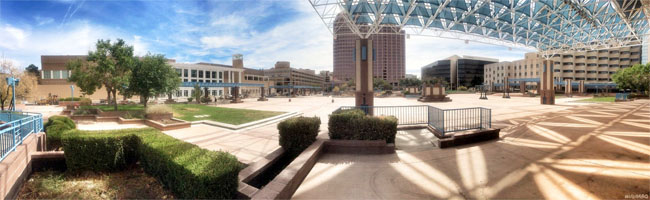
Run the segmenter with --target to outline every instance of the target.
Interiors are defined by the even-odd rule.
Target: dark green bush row
[[[277,126],[280,135],[279,142],[280,146],[288,153],[296,155],[300,153],[315,141],[318,134],[320,124],[321,124],[320,118],[316,117],[296,117],[280,122]]]
[[[397,130],[397,119],[392,116],[379,116],[381,117],[366,116],[362,110],[356,109],[338,111],[330,115],[328,126],[330,139],[357,140],[386,140],[387,143],[394,143]]]
[[[61,142],[61,138],[64,132],[70,130],[77,128],[75,124],[70,118],[63,116],[52,116],[47,119],[49,120],[44,124],[44,128],[47,135],[47,148],[50,150],[56,150],[62,146]]]
[[[72,101],[70,100],[75,101],[86,101],[90,100],[89,98],[81,97],[68,97],[64,98],[59,98],[59,101]]]
[[[159,180],[179,198],[192,199],[196,198],[231,199],[236,197],[239,172],[243,166],[234,156],[225,152],[220,152],[205,150],[193,144],[187,143],[164,134],[152,128],[134,129],[110,131],[92,131],[66,132],[64,139],[64,146],[67,164],[74,166],[74,169],[87,169],[99,171],[120,169],[129,164],[138,160],[145,171]],[[112,148],[118,150],[108,150]]]
[[[88,170],[93,171],[115,171],[125,169],[129,164],[133,164],[137,159],[136,150],[140,142],[139,138],[133,134],[128,133],[126,134],[110,132],[97,132],[90,134],[84,131],[76,130],[65,132],[61,140],[65,151],[66,163],[68,169],[74,171]]]

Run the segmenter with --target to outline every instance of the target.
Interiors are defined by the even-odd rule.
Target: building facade
[[[41,99],[46,99],[50,96],[56,96],[59,98],[66,98],[71,96],[78,97],[84,95],[92,99],[98,100],[101,99],[106,99],[108,95],[104,87],[97,90],[92,94],[83,94],[81,90],[73,83],[67,80],[71,72],[66,67],[67,63],[76,59],[86,60],[88,56],[80,55],[41,55],[41,69],[40,76],[38,79],[38,85],[35,96],[36,100]],[[122,98],[118,93],[118,99]],[[74,86],[72,90],[70,86]]]
[[[395,86],[399,85],[399,81],[405,77],[405,34],[380,34],[371,35],[368,39],[372,40],[372,44],[374,49],[373,74],[373,78],[380,78],[385,80]],[[334,26],[335,34],[333,44],[333,77],[338,80],[346,82],[355,78],[356,70],[354,57],[356,41],[360,38],[352,32],[345,23],[342,22],[343,18],[338,18]],[[380,32],[393,32],[388,30],[380,30]]]
[[[244,70],[243,68],[237,68],[227,65],[208,63],[197,63],[193,64],[187,63],[175,63],[168,63],[174,68],[181,78],[181,82],[208,83],[241,83]],[[181,86],[171,98],[186,99],[191,97],[194,89],[193,87],[185,87]],[[219,87],[212,87],[208,88],[208,95],[215,97],[221,97],[228,96],[230,93],[229,88]]]
[[[554,63],[553,76],[555,81],[562,81],[568,79],[576,81],[584,80],[587,83],[605,83],[612,82],[612,76],[617,70],[641,63],[641,46],[634,46],[630,47],[626,47],[596,50],[582,51],[572,51],[560,54],[556,54],[549,58]],[[508,62],[495,63],[486,65],[484,71],[484,84],[503,83],[505,76],[511,79],[528,78],[541,78],[542,63],[544,60],[539,53],[526,53],[525,59]]]
[[[324,82],[325,78],[321,76],[316,74],[314,70],[306,69],[298,69],[290,67],[290,62],[286,61],[278,61],[273,68],[264,70],[265,77],[266,75],[274,86],[301,86],[322,87]],[[288,89],[277,88],[276,92],[281,93],[285,93],[289,91]]]
[[[265,95],[269,95],[269,88],[272,84],[272,83],[269,78],[269,77],[264,75],[264,70],[258,69],[256,69],[244,68],[244,79],[241,81],[244,83],[258,84],[262,84],[265,90]],[[263,88],[257,87],[242,87],[242,94],[244,94],[248,96],[249,97],[257,97],[261,96],[261,89]]]
[[[452,88],[456,88],[458,86],[473,87],[477,85],[481,85],[483,83],[484,71],[484,65],[498,62],[497,59],[486,58],[471,56],[465,56],[461,57],[455,55],[448,58],[431,63],[421,68],[421,74],[422,80],[429,80],[435,78],[443,78]]]

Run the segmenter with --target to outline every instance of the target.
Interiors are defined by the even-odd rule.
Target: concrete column
[[[260,98],[258,98],[258,101],[266,101],[269,100],[265,98],[265,91],[264,87],[260,87]]]
[[[231,87],[232,92],[233,96],[233,98],[231,102],[232,103],[242,103],[243,101],[242,102],[239,96],[239,92],[240,88],[238,87]]]
[[[553,72],[553,64],[552,60],[545,60],[542,62],[543,68],[542,76],[540,78],[540,85],[539,90],[541,91],[540,94],[540,103],[543,104],[554,105],[555,95],[554,87]]]
[[[509,77],[504,77],[504,89],[502,98],[510,98],[509,94],[510,90],[509,83]]]
[[[570,97],[572,97],[573,92],[572,85],[572,80],[570,79],[566,79],[565,82],[565,96]]]
[[[526,82],[524,81],[520,81],[520,92],[523,94],[525,94],[526,90]]]
[[[357,39],[356,42],[356,63],[355,61],[356,69],[356,77],[355,106],[374,106],[374,93],[372,87],[372,77],[373,51],[372,40],[366,39]],[[372,113],[370,112],[366,114],[372,115]]]
[[[578,93],[580,95],[584,95],[585,93],[585,89],[584,80],[579,80],[579,84]]]

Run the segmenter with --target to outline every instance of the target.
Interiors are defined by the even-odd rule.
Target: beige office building
[[[104,87],[97,90],[92,94],[83,94],[80,88],[73,83],[67,80],[70,74],[70,71],[66,69],[66,64],[71,61],[77,59],[86,60],[87,56],[81,55],[41,55],[41,75],[38,80],[38,86],[36,91],[35,100],[46,99],[50,96],[56,96],[59,98],[66,98],[71,96],[78,97],[85,95],[85,96],[95,100],[106,99],[108,95]],[[118,94],[118,99],[124,98]],[[73,91],[70,86],[74,87]]]
[[[290,67],[290,62],[286,61],[278,61],[273,68],[264,70],[264,73],[275,86],[301,86],[322,87],[325,79],[323,76],[316,74],[314,70],[306,69],[298,69]],[[284,93],[290,91],[287,89],[282,89],[280,88],[276,90],[279,93]]]
[[[628,67],[641,62],[641,46],[633,46],[631,47],[625,47],[600,50],[576,51],[572,51],[552,56],[550,59],[554,65],[553,75],[555,81],[562,81],[567,79],[571,79],[575,81],[583,80],[587,83],[605,83],[612,82],[611,76],[619,69]],[[526,53],[525,59],[508,62],[502,62],[485,65],[484,72],[484,84],[488,85],[504,83],[504,77],[509,77],[509,79],[536,78],[540,78],[541,74],[543,57],[537,53]]]

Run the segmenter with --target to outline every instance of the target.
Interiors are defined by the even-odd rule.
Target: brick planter
[[[155,114],[146,114],[145,117],[146,119],[155,120],[171,120],[173,117],[173,113],[159,113]]]
[[[188,128],[191,126],[191,122],[189,122],[177,119],[172,118],[171,120],[176,122],[178,123],[168,124],[164,124],[157,121],[151,120],[149,119],[145,120],[145,125],[156,128],[157,129],[162,131],[173,130],[177,129]]]

